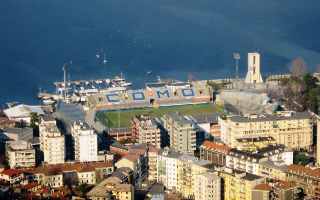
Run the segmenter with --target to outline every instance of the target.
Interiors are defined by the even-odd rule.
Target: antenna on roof
[[[237,81],[239,78],[239,66],[240,54],[238,52],[234,52],[236,53],[233,53],[233,57],[235,61],[235,66],[236,72],[235,77]]]

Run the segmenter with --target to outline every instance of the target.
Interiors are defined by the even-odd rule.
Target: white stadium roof
[[[30,114],[33,113],[37,113],[39,115],[44,115],[44,113],[43,109],[39,106],[33,106],[21,104],[4,110],[5,115],[9,118],[11,119],[14,118],[19,118],[30,117]]]

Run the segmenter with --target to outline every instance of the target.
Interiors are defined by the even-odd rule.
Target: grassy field
[[[207,114],[213,113],[216,112],[223,112],[223,108],[219,106],[211,104],[200,104],[196,105],[187,105],[175,106],[155,108],[146,108],[129,110],[115,111],[106,111],[97,113],[96,119],[100,121],[107,126],[111,128],[118,127],[129,127],[130,123],[130,120],[136,115],[147,114],[155,117],[159,117],[167,113],[174,112],[179,112],[186,115]],[[119,119],[120,116],[120,121]]]

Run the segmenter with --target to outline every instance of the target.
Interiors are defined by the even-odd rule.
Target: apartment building
[[[23,170],[29,180],[37,181],[40,185],[49,186],[55,188],[64,186],[66,184],[96,184],[97,182],[98,176],[106,176],[112,174],[114,170],[112,162],[87,162],[85,163],[70,163],[49,165],[45,165],[34,168],[26,169]]]
[[[148,146],[144,144],[139,144],[141,145],[134,145],[128,148],[128,154],[123,157],[118,161],[114,165],[118,168],[126,167],[124,168],[130,168],[133,172],[134,185],[138,187],[142,185],[142,181],[146,179],[148,175]]]
[[[267,161],[269,160],[279,162],[283,162],[288,165],[293,163],[293,152],[289,152],[285,151],[285,149],[284,145],[269,145],[269,146],[262,148],[257,151],[253,152],[243,151],[236,149],[231,149],[229,153],[226,157],[226,167],[233,169],[244,171],[250,173],[257,175],[259,175],[259,166],[261,162]]]
[[[192,155],[184,154],[180,153],[172,149],[164,148],[166,149],[161,150],[158,157],[158,171],[157,178],[158,182],[162,183],[167,188],[181,193],[184,198],[194,198],[194,191],[196,186],[195,181],[195,176],[203,173],[208,171],[208,165],[210,165],[210,161],[200,160]]]
[[[64,163],[65,159],[65,140],[64,135],[62,135],[56,124],[56,120],[50,116],[44,116],[41,120],[39,127],[40,145],[40,149],[42,150],[44,157],[44,162],[48,164],[55,164]]]
[[[157,160],[159,152],[159,149],[155,147],[151,146],[149,146],[148,153],[148,181],[152,182],[156,182],[157,180]]]
[[[41,117],[39,127],[39,133],[40,147],[42,151],[43,149],[44,143],[47,136],[48,135],[61,135],[61,134],[57,127],[56,119],[51,115],[45,115]]]
[[[284,162],[278,161],[274,161],[268,160],[259,163],[259,170],[258,175],[261,176],[268,178],[273,178],[273,179],[285,181],[286,180],[286,176],[288,169],[288,164],[287,166]]]
[[[170,148],[172,148],[176,150],[177,151],[184,153],[193,153],[196,149],[196,128],[194,124],[191,120],[186,119],[185,117],[178,113],[169,113],[171,114],[167,114],[162,117],[162,124],[164,128],[167,131],[170,138]]]
[[[256,175],[240,171],[233,170],[229,169],[225,169],[221,171],[219,171],[219,176],[222,177],[223,181],[223,199],[234,200],[255,200],[252,195],[252,192],[256,185],[263,183],[265,180],[264,178]]]
[[[314,169],[300,165],[289,165],[288,168],[287,177],[287,181],[291,181],[295,182],[300,185],[308,196],[320,196],[320,168],[316,168]]]
[[[100,183],[91,189],[87,194],[88,199],[93,200],[109,200],[113,199],[122,200],[134,200],[134,189],[133,185],[126,183],[124,183],[120,180],[112,176],[111,176]]]
[[[177,180],[177,191],[182,194],[183,198],[193,198],[194,196],[194,191],[196,186],[195,181],[195,176],[197,175],[208,171],[208,167],[210,164],[210,162],[205,160],[200,160],[197,158],[191,155],[184,154],[179,157],[178,161]]]
[[[33,149],[31,144],[25,141],[14,141],[9,143],[8,142],[6,152],[8,157],[8,161],[10,168],[19,168],[30,167],[34,167],[36,163],[36,160],[35,149]]]
[[[217,173],[211,172],[206,172],[199,174],[195,175],[194,180],[194,199],[197,200],[221,200],[221,188],[222,184],[221,181],[221,177],[218,176]]]
[[[234,149],[238,144],[237,139],[242,138],[247,138],[261,136],[269,136],[275,139],[276,143],[285,145],[287,148],[294,149],[304,149],[309,150],[313,143],[312,136],[313,127],[311,117],[309,113],[305,112],[285,112],[279,112],[272,115],[268,114],[262,115],[238,116],[229,116],[225,118],[219,118],[219,123],[221,126],[221,137],[222,141]]]
[[[152,145],[158,148],[162,147],[161,146],[161,138],[160,129],[158,126],[157,122],[152,117],[145,115],[140,115],[135,117],[134,117],[131,122],[132,133],[133,137],[137,139],[138,143],[142,144],[144,143]]]
[[[296,183],[292,182],[288,182],[284,181],[275,180],[273,181],[259,184],[255,186],[252,192],[252,196],[254,200],[295,200],[302,199],[301,192],[299,189],[299,187]]]
[[[219,166],[225,166],[226,164],[226,155],[228,155],[231,149],[226,145],[222,143],[220,143],[209,141],[204,141],[204,142],[200,147],[200,159],[207,160],[211,162],[213,164]]]
[[[182,154],[176,151],[168,149],[170,148],[165,148],[160,151],[157,160],[157,182],[161,183],[167,188],[170,190],[177,190],[178,169],[178,159],[181,155]]]
[[[76,161],[82,162],[86,162],[97,161],[98,159],[98,146],[97,135],[94,130],[94,129],[90,128],[88,124],[84,122],[80,121],[75,121],[77,122],[74,122],[71,128],[71,132],[73,140],[74,148],[74,157]]]

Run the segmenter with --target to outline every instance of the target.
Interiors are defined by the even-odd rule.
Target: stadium
[[[147,83],[145,89],[132,90],[128,90],[123,92],[113,92],[101,93],[87,97],[87,105],[88,109],[97,111],[114,110],[121,110],[141,108],[148,108],[166,106],[186,105],[191,104],[198,104],[209,103],[212,99],[212,95],[209,88],[206,83],[206,81],[197,81],[193,82],[171,82]]]

